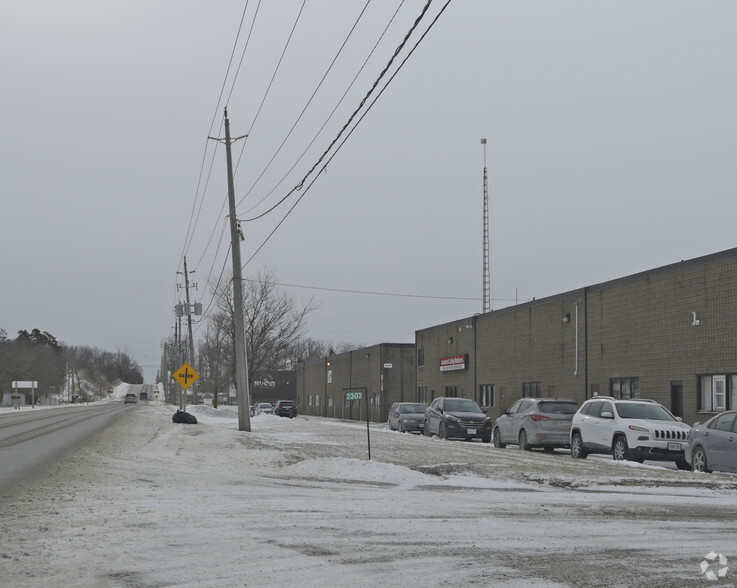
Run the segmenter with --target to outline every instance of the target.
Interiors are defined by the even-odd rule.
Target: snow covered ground
[[[222,587],[239,586],[650,586],[732,586],[737,572],[737,477],[723,474],[706,475],[602,459],[573,460],[567,452],[544,453],[427,438],[390,431],[383,425],[371,425],[371,461],[367,460],[367,425],[308,417],[289,419],[264,414],[252,419],[252,433],[238,432],[235,408],[190,407],[199,425],[175,425],[170,419],[175,408],[153,401],[130,406],[117,423],[57,464],[47,475],[10,495],[0,496],[0,586]],[[709,552],[722,553],[733,566],[724,577],[710,582],[700,565]]]

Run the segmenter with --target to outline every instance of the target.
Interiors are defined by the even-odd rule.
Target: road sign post
[[[359,388],[345,389],[345,399],[351,401],[357,400],[360,401],[365,397],[366,403],[366,413],[367,435],[368,457],[369,461],[371,458],[370,439],[369,414],[369,408],[367,388]]]

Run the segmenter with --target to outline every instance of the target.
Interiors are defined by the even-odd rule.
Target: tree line
[[[56,397],[63,401],[70,401],[73,395],[80,399],[91,400],[103,394],[119,382],[134,383],[143,383],[143,375],[140,365],[123,351],[112,352],[89,346],[71,346],[60,342],[50,332],[37,329],[19,331],[15,339],[9,338],[5,329],[0,329],[0,403],[13,392],[12,381],[38,381],[37,398]]]

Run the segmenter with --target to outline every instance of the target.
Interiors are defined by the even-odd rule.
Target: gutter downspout
[[[589,383],[588,362],[588,287],[584,287],[584,292],[584,384],[585,382],[584,399],[588,400]]]

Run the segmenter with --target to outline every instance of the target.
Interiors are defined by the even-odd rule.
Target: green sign
[[[363,394],[360,390],[358,391],[350,391],[346,392],[346,400],[360,400],[363,398]]]

